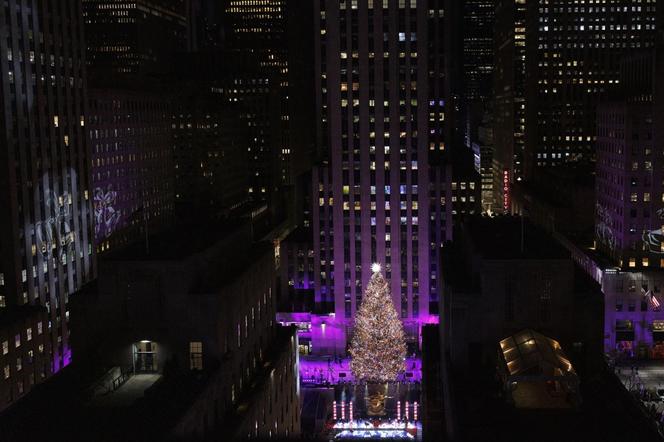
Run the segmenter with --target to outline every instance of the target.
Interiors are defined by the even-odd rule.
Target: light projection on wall
[[[101,240],[107,238],[113,233],[118,226],[122,216],[122,212],[116,208],[118,192],[113,190],[113,186],[109,184],[105,189],[98,187],[94,189],[94,196],[95,234],[95,240]]]
[[[644,231],[642,237],[646,250],[651,253],[658,254],[664,254],[664,209],[659,209],[656,213],[661,221],[662,219],[662,224],[659,229],[647,231]]]
[[[599,242],[603,244],[611,250],[614,250],[616,246],[616,242],[614,234],[611,228],[611,215],[607,209],[598,203],[596,206],[596,237]]]
[[[44,175],[43,179],[44,185],[44,203],[45,211],[43,219],[35,223],[35,232],[37,247],[46,258],[52,257],[56,257],[64,262],[69,252],[73,253],[74,247],[75,235],[72,226],[72,213],[71,206],[73,197],[72,194],[66,191],[59,193],[50,188],[48,177]],[[70,170],[70,175],[72,178],[72,188],[77,188],[76,180],[76,173]],[[38,199],[39,195],[37,190],[35,198]]]

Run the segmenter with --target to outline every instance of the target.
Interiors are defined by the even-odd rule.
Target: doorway
[[[153,341],[143,340],[133,345],[133,359],[134,371],[137,373],[154,373],[158,371],[157,344]]]

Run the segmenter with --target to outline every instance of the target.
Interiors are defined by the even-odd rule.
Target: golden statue
[[[381,416],[385,414],[385,400],[386,396],[380,392],[378,392],[368,397],[368,405],[367,409],[368,415],[377,416]]]

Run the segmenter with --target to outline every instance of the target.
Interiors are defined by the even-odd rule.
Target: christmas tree
[[[351,369],[357,381],[384,382],[396,380],[398,374],[404,370],[404,363],[406,355],[406,347],[403,326],[393,305],[389,288],[389,284],[383,276],[379,265],[375,264],[372,267],[373,274],[366,289],[361,305],[356,314],[354,332],[350,347],[351,361]]]

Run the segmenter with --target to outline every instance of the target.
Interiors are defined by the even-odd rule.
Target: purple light
[[[329,363],[326,357],[322,357],[300,356],[300,378],[302,383],[306,385],[314,385],[325,384],[334,385],[343,382],[354,382],[354,378],[350,366],[350,358],[335,359],[329,356]],[[405,363],[406,367],[406,371],[400,376],[399,381],[411,383],[412,382],[420,382],[422,377],[421,366],[421,360],[418,358],[408,358]]]

